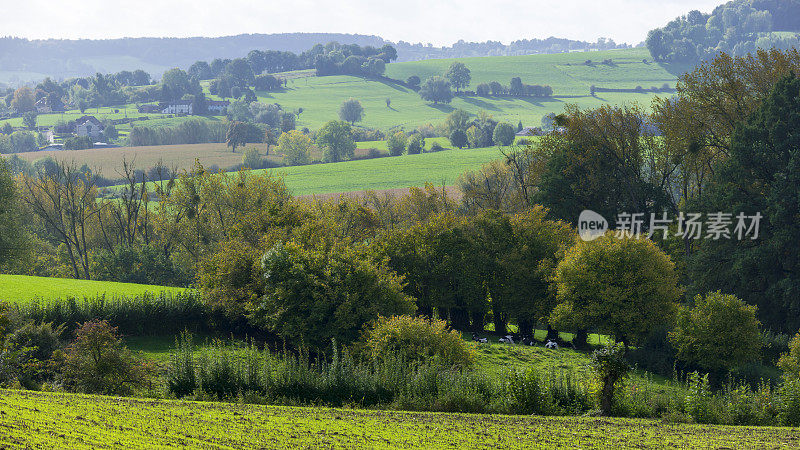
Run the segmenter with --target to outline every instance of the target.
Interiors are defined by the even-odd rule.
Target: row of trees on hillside
[[[443,77],[435,76],[426,79],[419,89],[419,93],[422,98],[435,104],[442,103],[450,103],[454,95],[450,88],[456,88],[455,95],[459,95],[460,91],[468,87],[471,81],[471,72],[463,63],[453,62]],[[476,91],[465,91],[466,94],[485,96],[495,96],[508,95],[514,97],[549,97],[553,96],[553,89],[549,86],[523,84],[520,77],[512,77],[509,86],[503,86],[500,82],[481,83],[476,87]],[[420,84],[420,78],[412,75],[406,82],[413,87]]]

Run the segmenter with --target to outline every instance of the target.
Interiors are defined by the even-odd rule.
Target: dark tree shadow
[[[460,98],[466,102],[476,106],[482,109],[496,111],[502,111],[496,105],[474,97],[469,97],[465,96]]]
[[[454,112],[455,108],[447,104],[432,104],[428,103],[427,106],[438,110],[445,113],[449,113]]]
[[[394,83],[384,79],[369,79],[367,80],[375,81],[379,82],[391,88],[400,92],[406,93],[410,90],[396,83]]]
[[[548,98],[538,97],[515,97],[530,104],[537,107],[543,107],[547,103],[564,103],[562,100],[553,98],[553,97]]]

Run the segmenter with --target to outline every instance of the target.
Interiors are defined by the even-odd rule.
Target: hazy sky
[[[378,35],[393,41],[423,42],[437,45],[450,44],[460,39],[471,41],[499,40],[505,43],[521,38],[543,38],[552,36],[593,41],[602,36],[633,44],[643,41],[647,31],[693,9],[708,12],[724,0],[445,0],[345,0],[335,1],[309,0],[88,0],[72,1],[50,0],[4,0],[5,5],[0,20],[0,34],[31,38],[104,38],[154,36],[219,36],[247,33],[308,32],[340,32]]]

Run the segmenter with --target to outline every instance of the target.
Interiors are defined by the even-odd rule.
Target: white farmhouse
[[[175,114],[192,115],[193,109],[191,100],[179,100],[181,101],[171,102],[166,105],[162,111],[163,114]]]
[[[76,120],[75,125],[75,134],[82,137],[87,136],[95,138],[101,135],[104,127],[100,121],[95,116],[84,116]]]

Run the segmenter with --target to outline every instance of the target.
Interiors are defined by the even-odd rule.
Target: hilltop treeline
[[[282,33],[278,34],[245,34],[234,36],[207,38],[203,37],[181,38],[130,38],[95,40],[86,39],[76,40],[32,40],[10,37],[0,38],[0,65],[6,70],[37,72],[59,78],[91,75],[99,70],[88,60],[116,56],[126,56],[138,59],[138,63],[153,64],[164,67],[177,67],[186,68],[195,61],[243,57],[252,49],[299,53],[321,42],[337,41],[347,44],[380,47],[388,43],[379,37],[353,34],[319,33]],[[125,67],[121,65],[112,70],[132,70],[141,67]],[[111,62],[103,67],[115,64]]]
[[[599,50],[630,47],[601,37],[595,43],[556,38],[519,40],[507,45],[497,41],[475,42],[460,41],[450,46],[436,47],[419,43],[414,44],[402,41],[394,43],[375,36],[327,33],[284,33],[280,34],[249,34],[212,38],[130,38],[99,40],[32,40],[10,37],[0,38],[0,65],[4,70],[34,72],[60,79],[88,76],[99,71],[93,60],[125,56],[138,62],[120,62],[121,57],[105,60],[102,67],[115,71],[130,70],[156,65],[164,69],[147,68],[157,78],[163,70],[170,67],[188,68],[195,61],[211,61],[215,58],[232,59],[244,57],[252,50],[282,54],[299,54],[323,42],[339,42],[345,45],[381,48],[388,44],[396,48],[399,62],[438,58],[457,58],[475,56],[490,56]]]
[[[800,41],[795,33],[800,31],[800,0],[735,0],[719,6],[709,15],[695,10],[668,23],[665,27],[649,31],[646,44],[655,60],[661,61],[693,63],[710,58],[721,52],[738,56],[753,52],[759,48],[766,49],[773,48],[786,49],[798,45]]]

